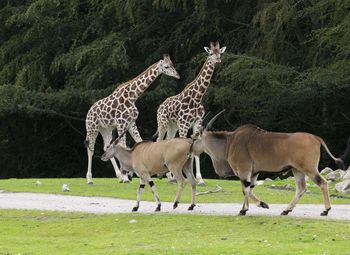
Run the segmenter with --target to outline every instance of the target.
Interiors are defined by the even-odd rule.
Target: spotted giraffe
[[[157,111],[158,136],[158,140],[163,140],[166,133],[166,139],[174,138],[178,130],[180,137],[185,138],[190,128],[192,128],[195,133],[201,126],[203,117],[205,113],[204,107],[201,103],[203,97],[208,87],[215,68],[215,64],[221,62],[221,55],[227,48],[225,47],[220,48],[219,42],[213,43],[211,41],[210,48],[204,47],[205,51],[209,54],[202,68],[196,78],[185,87],[183,91],[176,95],[168,98],[160,105]],[[199,185],[203,185],[205,184],[201,176],[199,156],[195,156],[196,168],[196,178]],[[168,173],[168,178],[171,179],[171,177]]]
[[[163,73],[169,76],[179,79],[179,76],[173,65],[172,61],[168,55],[164,55],[164,58],[150,66],[149,68],[132,80],[124,83],[117,87],[112,94],[94,103],[87,114],[86,121],[86,131],[87,133],[85,143],[88,155],[88,167],[86,177],[88,184],[92,184],[92,159],[94,151],[94,147],[96,139],[99,133],[102,135],[104,144],[104,151],[112,140],[112,131],[116,128],[119,135],[127,128],[132,138],[137,142],[142,141],[135,122],[139,113],[135,105],[135,102],[158,76]],[[127,177],[121,173],[114,158],[112,158],[111,161],[113,165],[116,175],[121,182],[128,182],[129,181]],[[126,144],[126,139],[124,134],[120,141],[125,146]]]

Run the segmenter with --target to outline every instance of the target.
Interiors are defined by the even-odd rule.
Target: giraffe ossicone
[[[179,132],[179,137],[186,138],[188,131],[192,128],[194,134],[201,128],[203,117],[205,113],[204,107],[201,102],[204,95],[210,83],[215,67],[215,63],[221,63],[221,55],[225,52],[226,47],[220,48],[220,44],[211,42],[209,47],[203,47],[208,54],[207,58],[196,78],[192,81],[178,94],[167,98],[159,107],[157,111],[158,140],[175,138],[177,132]],[[196,168],[196,178],[199,185],[205,185],[200,171],[200,165],[199,156],[195,156]]]
[[[138,110],[135,105],[136,100],[140,97],[155,79],[161,74],[164,74],[179,79],[180,77],[175,68],[169,56],[170,55],[164,55],[162,59],[148,67],[147,69],[135,78],[118,86],[112,94],[94,103],[87,113],[86,122],[86,130],[87,134],[84,143],[87,147],[88,159],[88,167],[86,177],[88,184],[92,184],[92,160],[94,149],[96,139],[99,133],[102,135],[104,144],[104,151],[112,140],[112,132],[115,128],[120,136],[126,128],[127,129],[134,141],[137,142],[143,141],[136,126],[136,120],[139,114]],[[118,177],[121,182],[129,182],[129,178],[125,175],[122,174],[114,158],[112,158],[111,161],[117,177]],[[124,133],[120,139],[120,143],[126,146],[126,139]]]

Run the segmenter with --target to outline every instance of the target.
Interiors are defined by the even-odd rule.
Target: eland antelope
[[[212,118],[205,129],[194,135],[197,136],[192,148],[192,153],[195,155],[204,152],[210,156],[215,170],[218,175],[223,177],[236,175],[240,179],[244,196],[244,201],[242,209],[239,214],[245,215],[249,207],[249,197],[260,207],[269,208],[267,204],[256,197],[253,192],[256,181],[260,172],[278,172],[286,170],[292,170],[295,178],[296,188],[296,193],[294,198],[281,215],[286,215],[291,212],[301,197],[306,191],[306,183],[305,176],[309,177],[313,182],[321,188],[323,194],[325,209],[320,215],[326,216],[331,208],[327,181],[318,173],[318,166],[320,158],[320,146],[322,145],[330,157],[338,164],[342,166],[344,165],[342,160],[333,156],[322,138],[308,133],[283,133],[269,132],[252,125],[244,125],[231,132],[225,131],[213,132],[208,130],[216,119],[223,111]]]

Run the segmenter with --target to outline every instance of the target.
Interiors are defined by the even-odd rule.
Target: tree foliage
[[[143,137],[149,136],[156,131],[156,109],[165,98],[178,92],[195,77],[205,60],[203,47],[216,40],[228,47],[215,71],[212,81],[204,100],[205,110],[214,112],[227,107],[228,113],[215,124],[220,129],[232,129],[242,124],[253,123],[270,130],[287,132],[302,131],[312,132],[325,138],[332,150],[339,154],[344,148],[349,133],[350,117],[350,74],[349,44],[350,34],[350,1],[316,0],[303,1],[291,0],[264,1],[242,0],[208,1],[204,0],[127,0],[74,0],[70,1],[52,0],[6,0],[0,2],[0,146],[2,172],[0,177],[51,176],[84,176],[86,164],[85,151],[80,142],[85,138],[84,118],[92,103],[112,92],[117,85],[136,76],[166,53],[170,54],[181,77],[179,81],[166,77],[159,77],[137,103],[140,110],[140,116],[137,122]],[[110,166],[94,160],[94,168],[102,175],[113,175]],[[204,175],[213,176],[211,167],[207,164]],[[102,141],[98,139],[97,155],[102,151]]]

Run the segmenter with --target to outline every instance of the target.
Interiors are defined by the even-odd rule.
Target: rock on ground
[[[350,179],[350,170],[347,170],[344,175],[343,177],[344,181],[346,179]]]
[[[343,170],[338,169],[338,170],[333,171],[326,175],[326,179],[329,180],[334,181],[342,179],[342,178],[345,174],[345,171]]]
[[[343,181],[336,184],[335,187],[336,190],[341,193],[350,194],[350,179],[347,179]]]
[[[320,173],[321,174],[328,174],[334,171],[330,168],[328,167],[324,168]]]

